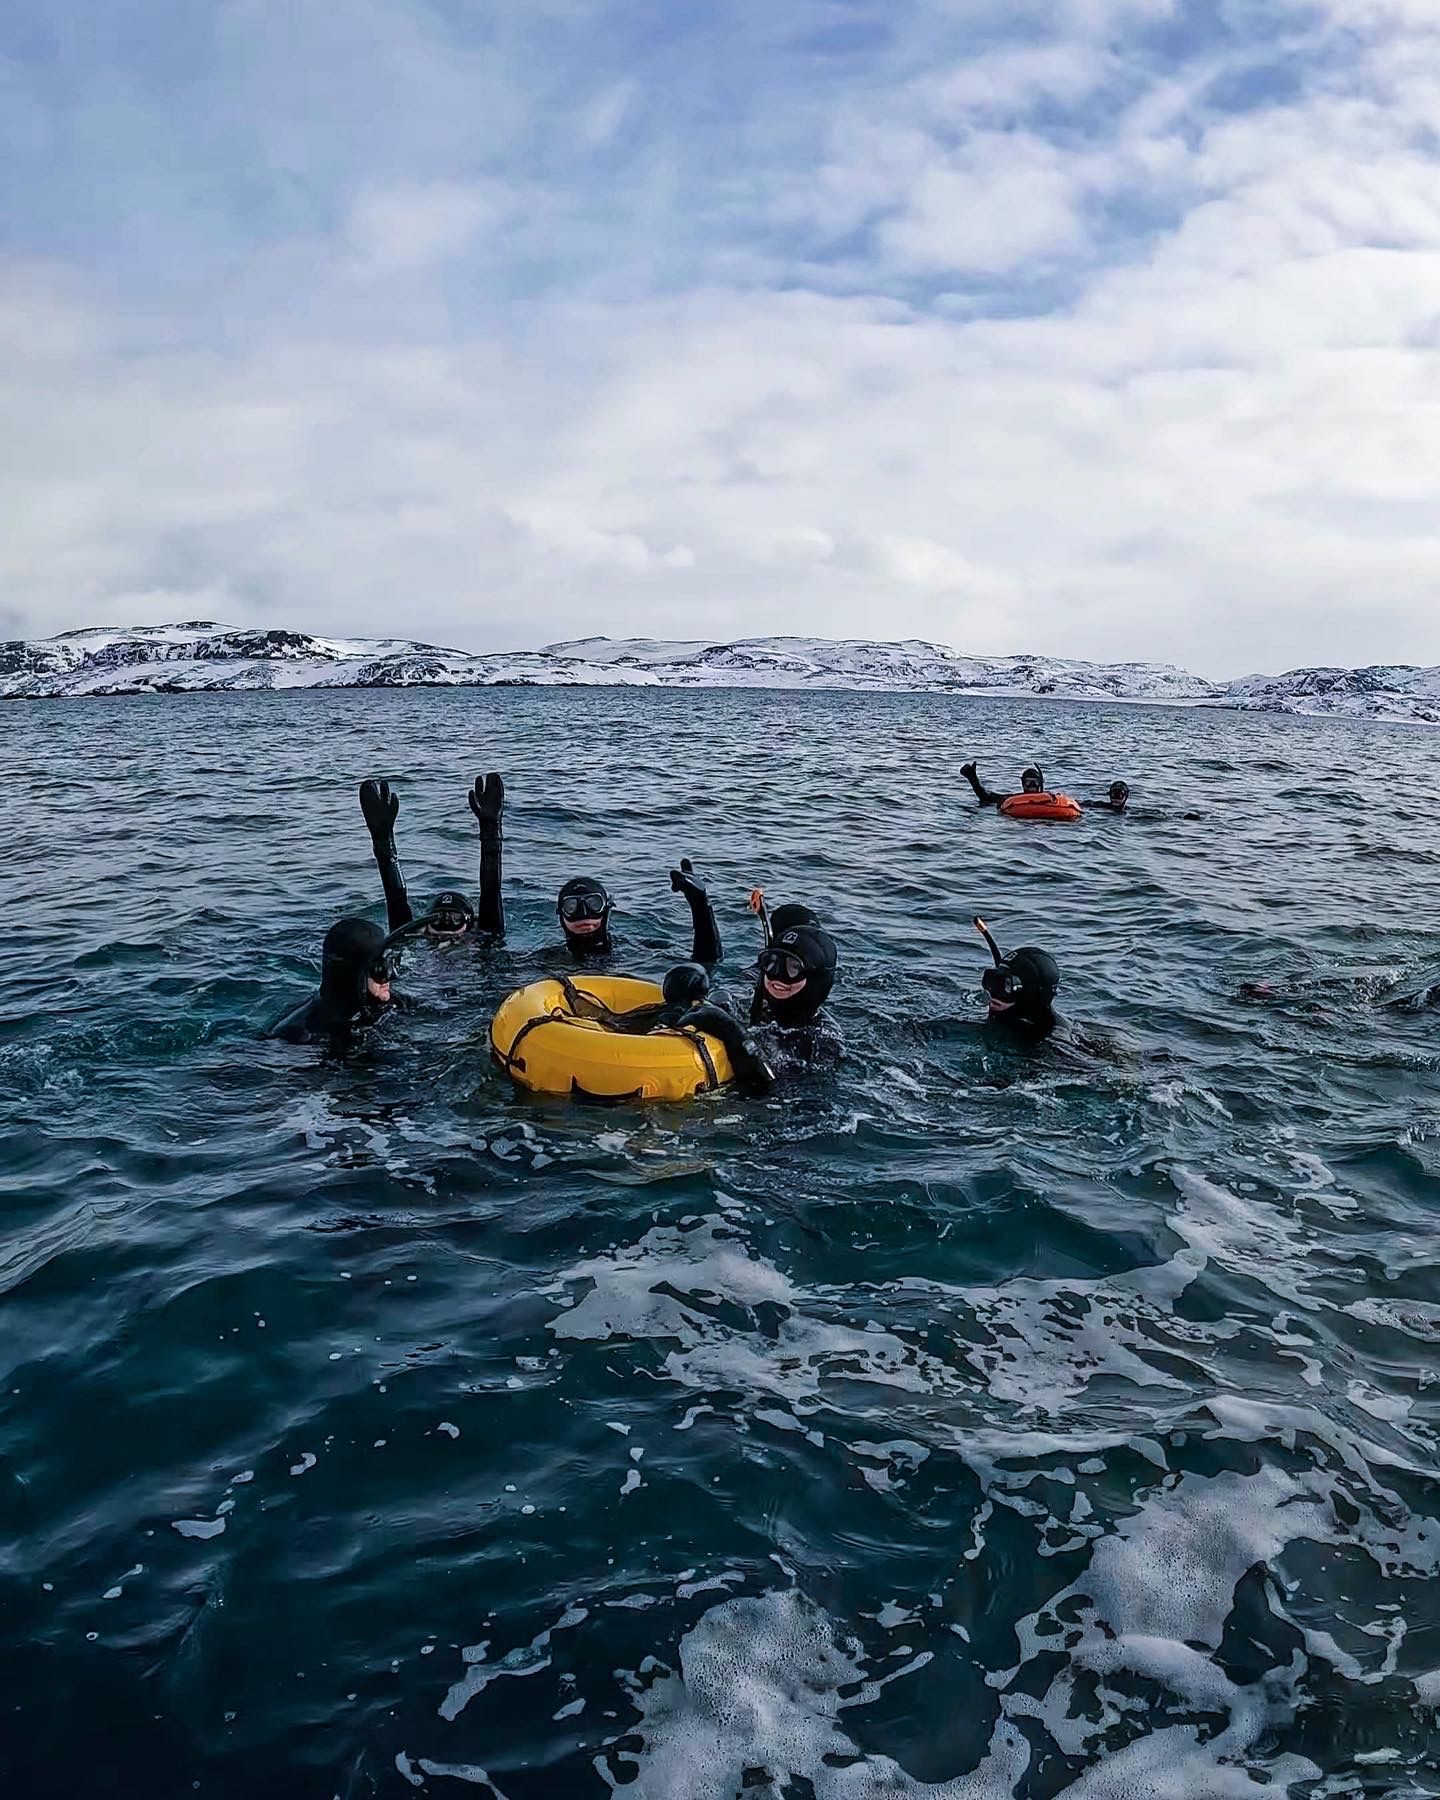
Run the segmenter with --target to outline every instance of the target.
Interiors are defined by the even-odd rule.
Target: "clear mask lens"
[[[596,892],[566,895],[559,902],[559,911],[563,919],[572,921],[582,919],[600,919],[604,917],[608,903],[606,897]]]

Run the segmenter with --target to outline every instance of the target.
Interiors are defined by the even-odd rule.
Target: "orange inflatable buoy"
[[[1073,821],[1081,816],[1083,809],[1074,798],[1066,794],[1041,792],[1014,794],[1001,803],[998,809],[1004,816],[1017,819],[1031,819]]]

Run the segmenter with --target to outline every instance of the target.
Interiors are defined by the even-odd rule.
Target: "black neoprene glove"
[[[503,780],[497,772],[491,772],[483,777],[477,775],[467,798],[469,807],[479,824],[482,837],[500,831],[503,817],[505,790]]]
[[[361,784],[359,792],[361,809],[372,840],[380,841],[391,837],[399,808],[399,796],[392,792],[387,781],[367,780]]]
[[[706,900],[707,890],[701,881],[695,876],[690,858],[681,858],[679,869],[670,870],[670,880],[672,891],[684,894],[688,900]]]

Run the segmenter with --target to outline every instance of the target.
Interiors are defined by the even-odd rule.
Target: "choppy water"
[[[10,857],[3,876],[9,957],[0,1013],[0,1702],[0,1788],[8,1795],[604,1795],[851,1799],[1439,1794],[1440,1542],[1436,1137],[1440,1015],[1383,1004],[1436,977],[1439,737],[1358,725],[919,697],[489,692],[170,698],[10,707],[0,717]],[[739,971],[754,942],[740,900],[750,883],[816,904],[841,938],[844,1066],[767,1102],[592,1113],[518,1098],[487,1065],[483,1033],[492,1003],[554,929],[551,896],[577,867],[609,878],[638,970],[659,970],[685,937],[665,871],[685,851],[709,874]],[[475,874],[465,783],[491,765],[509,777],[510,950],[411,953],[406,984],[423,1004],[348,1064],[257,1040],[257,1028],[308,985],[325,925],[379,899],[353,789],[370,772],[401,785],[400,848],[418,893]],[[976,1033],[980,909],[1007,943],[1041,942],[1062,961],[1072,1047],[1020,1055]],[[1056,784],[1086,790],[1122,772],[1163,816],[1036,828],[976,813],[955,771],[971,752],[996,782],[1038,753]]]

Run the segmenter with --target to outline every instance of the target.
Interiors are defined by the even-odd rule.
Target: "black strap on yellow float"
[[[575,1017],[587,1019],[613,1029],[619,1029],[621,1017],[597,997],[577,987],[569,976],[562,973],[554,977],[561,987],[571,1012]]]
[[[524,1072],[526,1066],[523,1058],[518,1055],[518,1047],[529,1034],[544,1024],[555,1022],[563,1022],[567,1015],[557,1008],[527,1020],[519,1029],[512,1040],[508,1051],[503,1051],[492,1041],[492,1056],[507,1073]]]
[[[721,1085],[713,1059],[702,1034],[691,1027],[676,1034],[690,1039],[698,1051],[704,1065],[707,1077],[707,1087],[701,1091],[716,1091]]]

